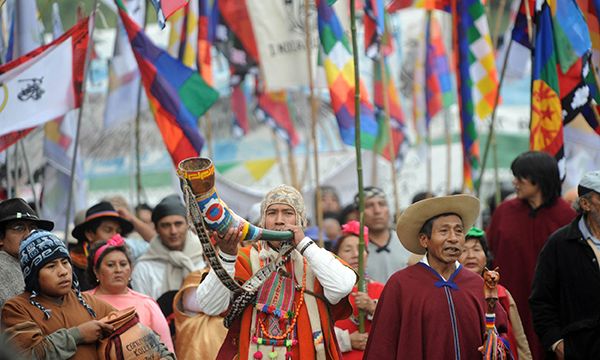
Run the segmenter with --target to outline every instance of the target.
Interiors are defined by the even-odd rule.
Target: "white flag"
[[[63,42],[49,48],[39,55],[5,73],[0,76],[0,136],[16,131],[26,129],[40,125],[63,115],[76,106],[75,95],[73,84],[72,57],[72,39],[70,38]]]
[[[308,86],[308,76],[305,31],[305,17],[304,0],[291,0],[287,1],[275,0],[261,0],[259,1],[246,1],[249,16],[251,20],[259,54],[262,73],[265,78],[265,83],[267,91],[276,91],[298,86]],[[319,43],[319,34],[317,28],[317,12],[315,3],[311,1],[309,7],[309,23],[311,37],[313,76],[316,68]],[[348,10],[347,5],[342,1],[338,1],[334,6],[338,14],[347,14]],[[347,22],[342,22],[342,26],[347,29]],[[340,19],[346,19],[348,16],[341,16]]]
[[[138,94],[141,94],[142,100],[140,111],[147,109],[148,107],[147,99],[143,91],[140,91],[140,75],[135,57],[134,57],[128,37],[119,17],[118,20],[117,38],[115,42],[114,56],[109,63],[109,91],[107,97],[104,118],[104,128],[114,127],[126,122],[135,120],[137,113]],[[137,24],[143,24],[146,3],[144,1],[136,0],[131,0],[126,2],[127,11]]]

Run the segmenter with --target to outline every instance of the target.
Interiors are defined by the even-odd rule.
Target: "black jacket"
[[[552,234],[539,255],[529,301],[532,313],[534,328],[546,350],[559,339],[564,339],[565,359],[600,359],[600,270],[594,252],[582,235],[578,227],[581,214],[572,223],[561,228]]]

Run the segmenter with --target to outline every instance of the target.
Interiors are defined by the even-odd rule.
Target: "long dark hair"
[[[545,152],[537,151],[529,151],[519,155],[518,157],[514,159],[511,165],[511,169],[513,174],[516,178],[529,180],[534,185],[538,185],[542,193],[544,205],[551,205],[556,199],[560,197],[561,191],[561,181],[557,162],[554,157]]]

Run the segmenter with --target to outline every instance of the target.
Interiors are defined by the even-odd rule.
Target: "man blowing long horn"
[[[298,190],[286,185],[280,185],[269,192],[262,202],[260,226],[269,230],[292,231],[294,248],[290,253],[280,254],[281,243],[260,241],[251,246],[237,249],[243,234],[236,228],[231,228],[222,236],[216,236],[222,264],[229,274],[240,282],[245,282],[267,264],[278,261],[283,256],[283,265],[276,271],[272,272],[259,288],[254,299],[239,301],[248,298],[241,296],[231,302],[231,292],[220,281],[212,269],[197,289],[194,310],[210,315],[218,315],[227,310],[241,312],[242,316],[233,322],[219,354],[219,359],[231,359],[238,355],[240,359],[337,359],[341,358],[332,324],[338,319],[348,317],[352,311],[348,296],[357,279],[353,270],[326,250],[318,247],[311,239],[305,236],[303,230],[306,225],[304,200]]]

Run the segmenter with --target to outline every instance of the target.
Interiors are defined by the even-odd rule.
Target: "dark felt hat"
[[[125,235],[129,233],[133,230],[133,224],[129,221],[120,216],[111,203],[104,201],[89,208],[86,212],[85,220],[80,224],[74,227],[71,234],[74,237],[80,241],[86,241],[85,232],[93,220],[100,219],[108,219],[117,221],[120,225],[121,229],[121,235]]]
[[[32,221],[41,229],[51,231],[54,227],[54,223],[51,221],[39,219],[35,211],[21,198],[13,198],[0,202],[0,227],[7,222],[15,220],[27,220]]]

